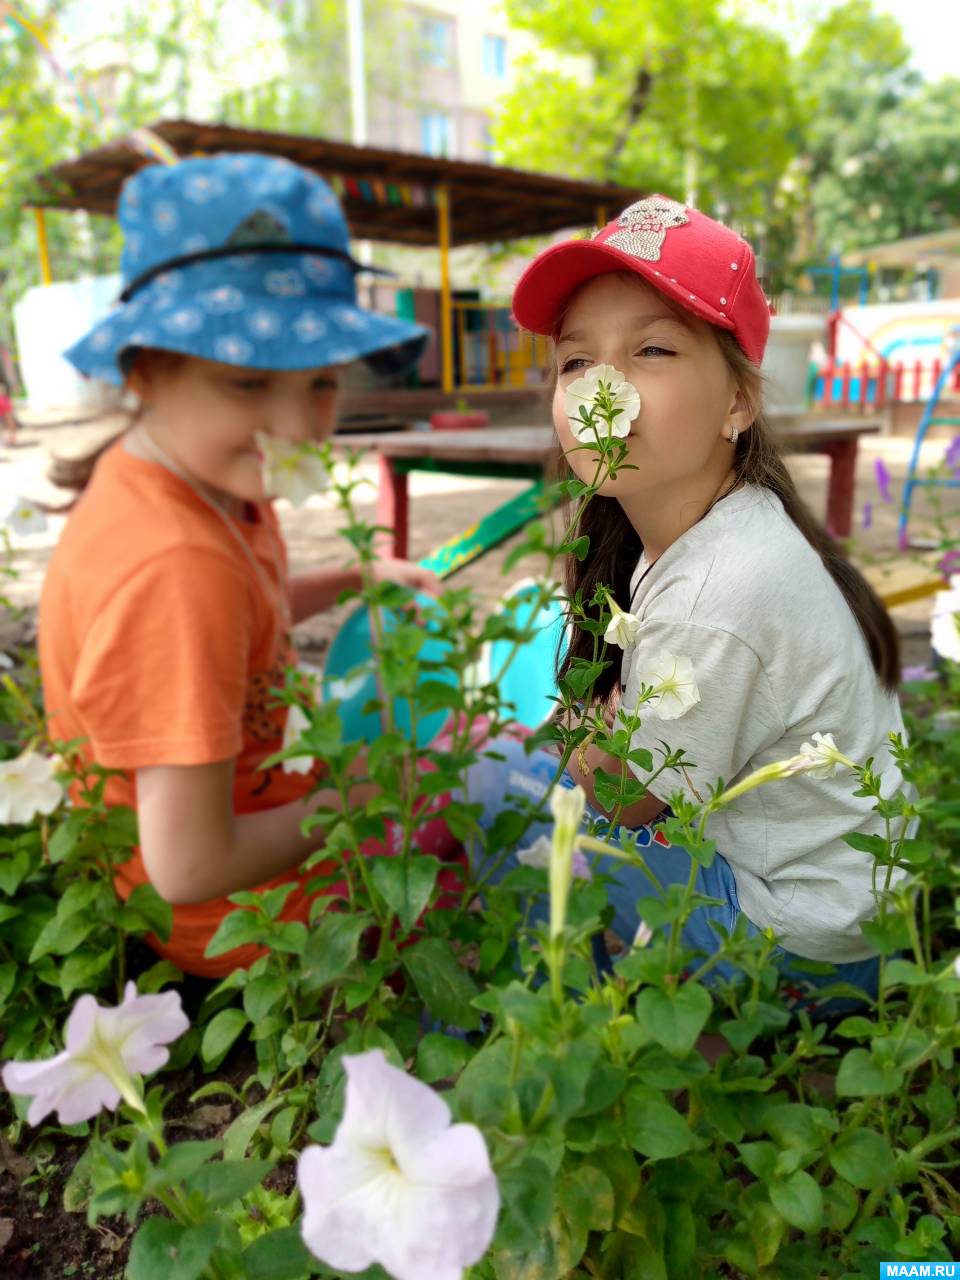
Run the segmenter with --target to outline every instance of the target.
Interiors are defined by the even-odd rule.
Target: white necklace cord
[[[179,478],[210,508],[216,513],[251,566],[271,608],[275,607],[285,627],[289,628],[291,621],[289,599],[268,576],[245,539],[233,521],[218,503],[202,490],[183,469],[176,464],[156,442],[141,422],[134,429],[137,434],[137,439],[151,459]]]

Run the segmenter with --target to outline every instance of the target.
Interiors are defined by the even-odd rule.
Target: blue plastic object
[[[533,582],[519,584],[503,601],[509,611],[517,628],[534,627],[532,636],[509,658],[515,644],[507,639],[492,640],[488,651],[489,677],[498,681],[502,707],[513,719],[533,730],[542,724],[557,705],[551,698],[557,694],[556,671],[558,657],[566,653],[568,638],[562,602],[554,599],[539,608],[534,607],[539,589]]]
[[[930,425],[949,425],[960,428],[960,416],[937,414],[937,408],[960,363],[960,341],[958,341],[939,377],[927,403],[917,430],[902,492],[900,516],[898,530],[898,545],[904,550],[910,545],[907,532],[911,503],[915,489],[940,487],[960,489],[960,479],[956,475],[919,477],[918,473],[922,446]],[[960,330],[955,330],[958,338],[960,340]]]
[[[362,605],[346,619],[333,639],[325,665],[322,685],[324,699],[340,699],[339,711],[345,741],[373,742],[382,735],[381,711],[367,706],[380,697],[373,669],[374,650],[368,608]],[[421,628],[422,643],[416,657],[420,663],[443,663],[450,648],[448,643],[435,634],[437,629],[430,616],[437,603],[428,595],[419,593],[415,599],[423,620]],[[421,747],[427,745],[442,731],[450,716],[449,710],[443,709],[421,716],[416,725],[416,743]],[[398,697],[392,702],[395,725],[407,738],[411,737],[413,718],[409,699]],[[458,681],[457,673],[448,668],[423,671],[421,681],[440,681],[456,687]],[[400,616],[394,610],[382,609],[383,626],[388,634],[396,628]]]

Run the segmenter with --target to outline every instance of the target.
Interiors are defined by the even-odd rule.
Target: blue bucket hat
[[[253,153],[238,153],[186,159],[172,166],[150,165],[125,182],[117,214],[125,237],[121,263],[123,288],[116,308],[64,354],[86,376],[121,385],[135,348],[159,348],[238,366],[270,370],[292,370],[325,367],[379,356],[378,366],[398,369],[418,358],[429,336],[425,327],[365,310],[356,303],[355,273],[369,269],[351,258],[347,225],[336,197],[320,176],[282,158]]]

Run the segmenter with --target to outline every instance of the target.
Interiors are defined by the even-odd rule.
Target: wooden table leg
[[[409,535],[409,508],[408,475],[394,466],[393,461],[380,454],[379,459],[379,484],[376,511],[376,524],[390,530],[390,535],[381,535],[379,540],[388,553],[394,557],[404,559],[408,558]]]
[[[822,450],[830,457],[830,469],[827,494],[826,527],[834,537],[845,538],[851,535],[853,522],[854,490],[859,439],[855,437],[826,443]]]

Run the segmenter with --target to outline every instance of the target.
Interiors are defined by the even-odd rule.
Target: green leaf
[[[418,1077],[431,1085],[440,1080],[454,1079],[459,1074],[471,1057],[473,1052],[463,1040],[437,1033],[427,1033],[420,1042],[417,1049],[416,1070]]]
[[[432,856],[412,855],[405,859],[400,857],[380,857],[368,859],[374,885],[397,916],[402,929],[407,932],[413,927],[427,905],[440,868],[440,861]]]
[[[634,1084],[627,1091],[623,1099],[624,1119],[623,1129],[626,1139],[635,1150],[652,1159],[664,1159],[682,1154],[694,1147],[694,1139],[685,1118],[665,1101],[662,1094],[645,1086]]]
[[[712,1011],[712,999],[706,988],[699,984],[688,982],[671,994],[650,986],[642,990],[637,998],[635,1010],[636,1020],[645,1033],[677,1057],[685,1057],[695,1044]]]
[[[266,1118],[284,1102],[284,1094],[273,1097],[269,1097],[250,1107],[235,1119],[226,1130],[223,1140],[224,1158],[232,1161],[241,1160],[245,1155],[248,1147],[256,1131]]]
[[[906,917],[900,912],[887,913],[883,919],[878,918],[860,923],[860,929],[864,937],[875,950],[886,956],[890,956],[897,951],[909,948],[911,941]]]
[[[767,1140],[739,1144],[737,1149],[744,1164],[756,1178],[765,1181],[773,1178],[776,1167],[778,1153],[776,1146]]]
[[[895,1171],[895,1163],[893,1153],[886,1138],[878,1132],[861,1127],[840,1136],[829,1154],[830,1163],[837,1174],[856,1188],[868,1190],[883,1186],[893,1178]]]
[[[822,1190],[827,1228],[836,1231],[845,1231],[853,1220],[859,1207],[859,1199],[854,1188],[841,1178],[836,1178]]]
[[[59,972],[61,994],[67,1000],[76,990],[95,991],[101,984],[96,980],[113,964],[116,954],[116,944],[103,945],[98,951],[82,949],[69,956],[60,967]]]
[[[305,1276],[317,1274],[318,1265],[303,1242],[299,1226],[289,1226],[262,1235],[247,1248],[243,1255],[243,1274],[247,1280],[301,1280]]]
[[[274,1166],[271,1161],[257,1160],[225,1160],[205,1165],[184,1182],[189,1191],[201,1194],[211,1208],[223,1207],[232,1203],[259,1185]]]
[[[157,936],[162,942],[168,941],[172,932],[173,918],[173,909],[171,904],[162,898],[152,885],[144,883],[135,887],[127,899],[121,914],[121,923],[126,932],[131,933],[149,932]]]
[[[903,1080],[903,1071],[892,1064],[879,1062],[866,1048],[858,1047],[848,1051],[841,1062],[836,1081],[837,1096],[855,1097],[882,1096],[896,1092],[901,1087]]]
[[[615,1204],[613,1185],[607,1175],[593,1165],[585,1164],[567,1174],[558,1184],[557,1193],[559,1207],[570,1222],[582,1232],[612,1230]]]
[[[588,662],[581,660],[576,660],[576,665],[565,675],[565,682],[577,698],[583,698],[603,671],[611,663],[601,662]]]
[[[448,943],[439,938],[427,938],[404,951],[404,964],[420,996],[433,1016],[448,1025],[466,1030],[476,1030],[480,1024],[479,1013],[469,1004],[479,993],[472,979],[458,962]]]
[[[211,1220],[186,1228],[168,1218],[152,1217],[145,1222],[134,1240],[126,1274],[129,1280],[156,1280],[161,1276],[166,1280],[200,1280],[215,1249],[219,1234],[219,1222]]]
[[[228,1008],[220,1011],[213,1017],[204,1030],[201,1046],[201,1056],[206,1066],[217,1066],[249,1022],[248,1015],[242,1010],[235,1008]]]
[[[522,1161],[507,1166],[499,1172],[498,1177],[502,1207],[494,1242],[496,1247],[512,1251],[525,1250],[536,1246],[550,1219],[553,1208],[554,1180],[547,1166],[536,1158],[528,1157]]]
[[[288,985],[278,976],[266,974],[249,981],[243,991],[243,1006],[252,1024],[257,1024],[285,995]]]
[[[308,990],[313,991],[334,981],[342,975],[356,959],[360,939],[371,922],[371,916],[364,914],[357,915],[331,911],[310,931],[304,954],[304,984]]]
[[[185,1141],[174,1144],[158,1162],[155,1168],[155,1178],[151,1180],[153,1185],[162,1186],[169,1183],[178,1182],[190,1176],[203,1164],[221,1151],[222,1144],[218,1139],[197,1141]]]
[[[37,960],[48,954],[65,955],[79,947],[97,926],[97,921],[86,914],[78,912],[65,920],[60,920],[55,916],[45,924],[34,944],[29,957],[29,964],[35,964]]]
[[[822,1224],[824,1211],[822,1194],[818,1185],[811,1175],[802,1170],[797,1170],[784,1180],[775,1180],[768,1185],[771,1202],[786,1222],[800,1230],[809,1233],[818,1231]]]
[[[241,946],[253,943],[262,944],[268,936],[269,926],[256,912],[245,908],[231,911],[221,922],[208,945],[204,953],[207,958],[215,958]]]

